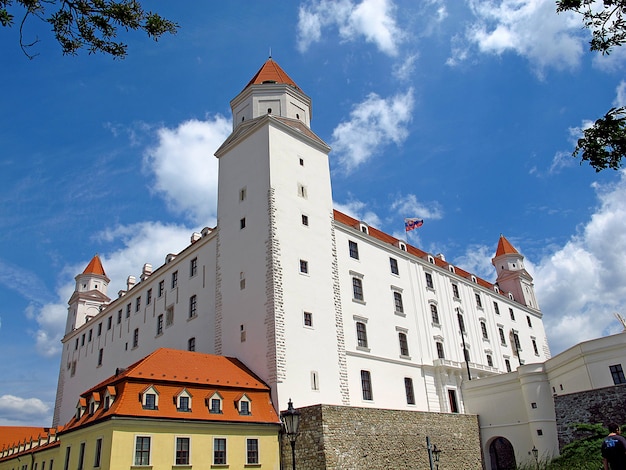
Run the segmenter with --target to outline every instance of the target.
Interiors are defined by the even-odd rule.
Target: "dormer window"
[[[76,412],[76,419],[80,419],[84,414],[86,410],[87,406],[87,404],[86,399],[81,397],[77,405]]]
[[[89,406],[89,415],[93,415],[98,408],[100,404],[100,394],[96,392],[95,391],[90,399]]]
[[[209,409],[209,413],[214,414],[222,414],[222,402],[223,398],[218,392],[214,392],[214,393],[205,398],[205,404]]]
[[[108,410],[115,400],[116,394],[116,390],[114,386],[108,386],[106,389],[104,397],[104,410]]]
[[[149,386],[144,392],[140,394],[140,399],[142,403],[143,409],[150,410],[158,410],[158,392],[153,386]]]
[[[181,392],[174,397],[174,401],[176,405],[177,411],[184,412],[191,412],[191,396],[187,390],[183,389]]]
[[[243,394],[236,402],[236,406],[238,410],[240,415],[250,415],[251,413],[251,402],[247,395]]]

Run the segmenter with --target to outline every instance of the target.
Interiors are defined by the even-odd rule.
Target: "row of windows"
[[[360,373],[361,379],[362,397],[364,401],[373,401],[374,397],[371,373],[367,370],[361,370]],[[404,377],[404,388],[407,405],[415,405],[416,403],[414,388],[413,379],[409,377]],[[454,403],[451,407],[451,412],[458,412],[458,407],[456,404],[456,397]]]
[[[152,410],[158,410],[159,402],[159,394],[156,388],[152,386],[142,393],[140,397],[143,409]],[[210,414],[223,414],[223,399],[219,392],[215,392],[209,397],[205,398],[204,403]],[[174,397],[177,411],[188,412],[192,411],[192,397],[184,390]],[[251,403],[250,399],[244,394],[241,398],[234,402],[234,406],[240,415],[252,415]]]

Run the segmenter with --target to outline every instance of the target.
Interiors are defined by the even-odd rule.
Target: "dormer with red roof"
[[[107,295],[107,289],[110,281],[105,272],[101,261],[97,253],[91,260],[83,272],[75,277],[76,284],[74,292],[68,303],[69,307],[65,333],[68,333],[84,324],[100,312],[103,307],[109,303],[111,299]]]
[[[524,258],[505,237],[501,234],[498,244],[495,256],[492,260],[492,263],[496,269],[497,273],[497,284],[500,290],[510,293],[515,301],[534,309],[539,310],[539,308],[534,291],[533,279],[524,267]]]
[[[239,95],[230,102],[233,116],[233,130],[243,123],[267,114],[292,119],[302,122],[306,127],[310,127],[311,117],[311,100],[271,57],[270,57],[253,77]]]

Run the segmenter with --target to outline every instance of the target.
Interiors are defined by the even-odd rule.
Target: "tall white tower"
[[[216,289],[216,353],[239,358],[269,383],[277,409],[285,409],[290,397],[307,397],[307,403],[348,404],[347,379],[333,218],[332,199],[328,155],[330,148],[310,130],[311,101],[288,75],[270,58],[231,104],[233,115],[233,132],[215,154],[219,160],[217,270]]]
[[[66,334],[79,327],[97,315],[105,305],[109,303],[111,299],[106,295],[108,286],[110,280],[106,275],[99,256],[96,254],[89,263],[83,272],[75,277],[76,284],[75,290],[68,303],[69,305],[65,333]]]
[[[539,309],[534,290],[533,279],[524,267],[524,258],[503,235],[501,235],[498,244],[495,257],[492,259],[492,263],[496,269],[497,273],[497,283],[501,290],[511,293],[516,301],[538,311]]]

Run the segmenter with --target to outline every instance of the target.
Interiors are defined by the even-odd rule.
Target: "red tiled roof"
[[[270,388],[240,362],[235,358],[185,351],[161,348],[90,390],[82,394],[83,399],[98,391],[103,392],[111,387],[116,387],[115,398],[109,409],[105,410],[101,404],[92,416],[88,412],[79,418],[73,417],[66,428],[70,430],[88,423],[114,416],[178,419],[231,422],[268,423],[278,424],[280,420],[271,402]],[[158,393],[158,409],[152,410],[144,409],[138,397],[152,386]],[[178,411],[174,399],[180,392],[182,387],[193,397],[190,411]],[[203,398],[211,396],[217,391],[223,399],[222,403],[223,409],[221,414],[211,414]],[[252,402],[250,415],[239,415],[235,402],[243,392]]]
[[[83,272],[83,274],[94,274],[99,275],[106,276],[105,272],[100,259],[98,255],[96,254],[89,263]]]
[[[252,85],[256,85],[266,83],[271,83],[286,84],[294,87],[299,90],[301,89],[297,85],[271,57],[270,57],[253,77],[244,89]]]
[[[0,426],[0,449],[22,442],[26,441],[30,442],[31,439],[36,440],[41,436],[46,436],[51,431],[49,428],[18,426]]]
[[[397,247],[400,240],[375,228],[368,226],[368,231],[369,235],[379,240]],[[360,221],[349,216],[339,211],[333,210],[334,220],[343,224],[359,230]],[[428,259],[428,253],[420,249],[405,243],[408,253],[416,257],[424,259]],[[471,280],[472,274],[453,265],[455,274]],[[494,291],[494,284],[475,276],[477,284]],[[437,257],[433,257],[435,265],[442,268],[448,269],[451,264]],[[504,239],[509,247],[515,250],[506,239]],[[501,292],[503,296],[505,294]]]
[[[518,252],[504,236],[505,235],[500,235],[500,237],[497,248],[496,253],[496,257],[506,254],[519,254]]]

